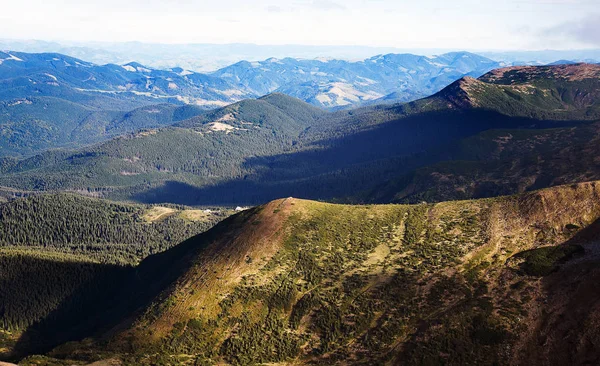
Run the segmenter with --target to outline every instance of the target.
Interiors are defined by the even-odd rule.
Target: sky
[[[269,45],[293,44],[312,45],[354,45],[405,48],[436,48],[482,50],[528,50],[600,48],[600,0],[276,0],[10,0],[0,0],[0,39],[34,39],[54,41],[95,41],[112,42],[135,41],[151,43],[249,43]]]

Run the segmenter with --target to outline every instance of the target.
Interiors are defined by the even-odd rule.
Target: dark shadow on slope
[[[84,338],[106,334],[128,328],[138,315],[154,301],[162,301],[157,296],[166,290],[193,265],[198,256],[207,245],[216,239],[235,235],[237,228],[242,226],[245,220],[253,214],[255,210],[249,210],[226,219],[209,231],[187,240],[164,252],[147,257],[138,267],[119,267],[109,268],[100,275],[83,284],[75,293],[67,298],[53,311],[43,319],[30,327],[25,331],[15,346],[15,353],[12,358],[17,360],[28,355],[45,353],[57,346],[67,342],[80,340]]]
[[[568,244],[579,245],[588,243],[595,244],[600,246],[600,219],[595,221],[591,224],[580,230],[578,233],[564,244]],[[576,229],[576,226],[571,225],[571,229]],[[600,199],[600,197],[595,197],[596,199]],[[598,242],[597,244],[594,243]]]
[[[62,306],[80,293],[92,294],[99,289],[94,285],[106,283],[125,272],[126,268],[114,265],[106,265],[73,259],[62,260],[32,251],[10,251],[0,257],[0,321],[3,329],[13,329],[34,328],[48,317],[52,309]],[[80,310],[72,307],[73,314],[81,314]],[[66,317],[65,324],[72,320]],[[61,329],[56,329],[59,334]]]
[[[559,270],[543,279],[542,284],[545,294],[544,307],[537,328],[523,349],[521,360],[523,364],[566,365],[600,365],[600,334],[598,327],[600,320],[600,219],[592,224],[583,229],[570,240],[562,245],[581,245],[584,249],[583,255],[577,256],[562,264]]]
[[[598,365],[600,361],[600,334],[597,327],[600,315],[600,256],[590,248],[600,245],[600,219],[577,232],[573,238],[555,246],[544,246],[518,253],[514,256],[523,258],[522,269],[528,260],[546,266],[547,270],[532,273],[526,270],[517,272],[511,266],[503,268],[504,274],[499,274],[496,282],[493,275],[484,271],[478,281],[472,281],[472,291],[464,291],[460,284],[464,279],[460,274],[455,277],[457,286],[442,291],[450,299],[449,294],[454,294],[453,302],[446,303],[439,296],[431,297],[423,307],[433,309],[433,315],[420,320],[418,328],[399,349],[391,364],[430,365],[459,364],[576,365]],[[512,331],[507,334],[505,326],[498,326],[497,313],[512,318],[518,315],[518,326],[508,328]],[[540,292],[526,284],[542,283]],[[561,229],[567,231],[576,230],[572,224]],[[492,283],[496,285],[491,292],[488,286]]]
[[[462,199],[473,199],[507,195],[560,185],[596,180],[600,179],[600,166],[595,159],[600,151],[598,143],[598,122],[579,124],[576,128],[563,128],[539,130],[539,135],[534,131],[501,129],[476,135],[473,139],[465,139],[460,142],[463,152],[456,153],[457,159],[444,159],[401,175],[379,185],[365,195],[367,203],[414,203],[423,201],[432,202]],[[516,139],[509,143],[503,143],[498,139],[508,135],[513,137],[521,133],[526,134],[530,137]]]
[[[242,178],[228,180],[213,186],[200,187],[173,181],[134,194],[132,198],[138,201],[148,203],[170,202],[195,205],[204,204],[229,205],[262,203],[277,198],[291,196],[313,199],[324,199],[328,200],[356,195],[417,168],[445,160],[452,160],[456,151],[455,144],[463,138],[491,129],[502,128],[522,128],[531,129],[557,127],[580,124],[586,122],[542,121],[525,118],[514,118],[488,111],[471,110],[467,111],[435,112],[402,118],[375,126],[363,131],[339,137],[334,137],[312,143],[300,151],[284,154],[247,158],[243,168],[251,173]]]

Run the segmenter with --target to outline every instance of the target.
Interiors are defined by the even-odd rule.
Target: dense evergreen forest
[[[30,249],[2,248],[0,254],[0,329],[7,331],[18,331],[23,329],[51,313],[67,298],[74,292],[79,290],[82,285],[97,280],[96,276],[103,276],[109,272],[127,268],[114,265],[105,265],[97,263],[83,255],[74,255],[63,253],[54,253]]]
[[[66,303],[72,303],[74,313],[82,310],[83,302],[71,299],[71,295],[76,292],[86,297],[99,291],[106,291],[106,287],[132,270],[133,266],[149,255],[162,252],[189,238],[205,231],[234,211],[222,208],[198,209],[175,205],[156,206],[119,203],[67,193],[37,195],[8,201],[0,204],[0,346],[13,344],[14,338],[10,334],[17,334]]]
[[[48,251],[81,254],[95,261],[104,263],[131,264],[137,263],[148,255],[166,250],[186,239],[206,230],[228,215],[230,211],[221,209],[214,209],[206,212],[175,205],[162,206],[158,209],[148,206],[119,203],[72,194],[60,193],[56,194],[36,195],[0,204],[0,247],[30,247]],[[162,209],[165,213],[157,219],[150,217],[153,211]]]

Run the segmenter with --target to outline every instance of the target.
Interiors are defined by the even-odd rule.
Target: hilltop
[[[569,347],[562,340],[568,337],[571,344],[596,344],[599,340],[593,331],[598,318],[597,250],[600,184],[594,182],[548,189],[522,195],[474,201],[460,201],[435,204],[363,206],[334,205],[290,198],[275,201],[233,216],[206,233],[186,241],[172,249],[144,260],[132,274],[122,274],[121,289],[111,289],[111,299],[123,300],[106,307],[92,299],[108,298],[100,292],[87,301],[102,312],[80,324],[77,319],[86,315],[59,309],[55,316],[29,329],[16,345],[17,351],[54,347],[43,334],[61,334],[61,342],[91,334],[96,336],[54,348],[50,357],[70,359],[74,364],[114,358],[126,365],[168,363],[193,364],[225,362],[238,365],[290,361],[300,364],[444,363],[449,364],[511,364],[534,363],[553,364],[597,362],[600,356],[594,347]],[[34,356],[26,362],[48,364],[55,361]]]
[[[538,66],[520,66],[496,69],[485,74],[477,79],[470,77],[461,78],[434,95],[414,103],[417,107],[431,105],[441,108],[477,108],[494,110],[512,117],[518,116],[539,119],[551,119],[555,120],[566,119],[590,120],[599,118],[600,114],[598,107],[598,92],[597,85],[600,78],[600,65],[592,64],[572,64],[568,65]]]

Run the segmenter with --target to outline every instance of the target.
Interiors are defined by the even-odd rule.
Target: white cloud
[[[600,47],[600,14],[591,14],[577,21],[566,22],[556,26],[548,28],[542,32],[542,36],[552,39],[561,39],[564,41],[573,41],[579,43],[585,44],[589,46]]]
[[[338,3],[332,1],[326,0],[315,0],[311,2],[311,6],[318,9],[329,10],[345,10],[346,8],[347,7],[341,5]]]
[[[364,45],[409,48],[447,48],[476,49],[527,48],[533,45],[537,48],[553,47],[554,43],[547,37],[539,37],[542,32],[558,25],[570,24],[597,10],[597,0],[443,0],[252,0],[175,0],[171,1],[157,0],[0,0],[0,38],[90,41],[138,41],[154,43],[248,43],[267,44]],[[586,28],[568,33],[565,27],[562,32],[573,36],[573,45],[594,41],[585,37]],[[566,48],[572,45],[565,38],[562,43]]]

